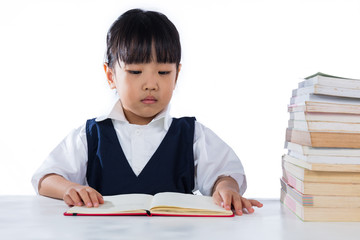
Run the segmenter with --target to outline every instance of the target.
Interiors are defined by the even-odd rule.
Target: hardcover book
[[[84,206],[75,206],[69,209],[64,215],[69,216],[104,216],[135,215],[160,216],[177,216],[200,217],[233,217],[234,213],[230,210],[226,210],[214,203],[212,197],[199,195],[186,194],[169,192],[159,193],[155,195],[139,194],[129,194],[109,196],[104,196],[105,203],[96,208],[88,208]]]

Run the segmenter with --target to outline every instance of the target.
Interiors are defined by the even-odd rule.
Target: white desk
[[[62,216],[68,208],[63,201],[37,196],[0,196],[0,240],[17,239],[166,239],[170,240],[179,239],[215,239],[220,240],[231,239],[255,239],[259,240],[268,239],[314,239],[323,240],[336,239],[347,240],[360,240],[360,223],[327,223],[303,222],[295,216],[277,200],[261,200],[264,204],[263,208],[255,210],[255,213],[232,218],[203,218],[169,217],[128,216],[102,217]]]

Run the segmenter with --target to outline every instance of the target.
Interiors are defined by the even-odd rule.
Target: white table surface
[[[314,239],[322,240],[337,239],[347,240],[360,238],[360,222],[344,223],[303,222],[294,215],[276,199],[261,199],[265,206],[260,209],[255,209],[255,213],[231,218],[166,217],[128,216],[89,217],[79,216],[62,216],[68,208],[63,201],[37,196],[0,196],[0,240],[15,239],[170,239],[215,239],[219,240],[230,239]]]

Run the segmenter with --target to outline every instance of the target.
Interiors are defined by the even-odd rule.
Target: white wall
[[[233,148],[242,160],[248,179],[247,197],[279,197],[279,179],[281,175],[281,156],[285,151],[283,147],[288,118],[287,107],[292,90],[300,79],[319,71],[345,77],[360,78],[360,36],[359,32],[360,14],[360,1],[329,0],[269,1],[254,0],[242,1],[217,0],[185,1],[94,1],[33,1],[0,1],[0,102],[1,106],[0,127],[1,166],[0,171],[0,194],[34,194],[29,181],[33,173],[47,155],[70,130],[82,124],[87,119],[101,114],[113,98],[113,93],[108,89],[102,67],[106,32],[113,21],[126,10],[136,7],[160,11],[166,14],[174,23],[180,32],[183,50],[182,70],[172,105],[172,111],[175,116],[195,115],[198,120],[213,130]]]

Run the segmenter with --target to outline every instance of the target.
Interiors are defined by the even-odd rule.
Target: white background
[[[136,7],[163,12],[177,26],[182,42],[182,70],[172,102],[172,112],[174,116],[192,115],[215,132],[235,150],[244,165],[248,181],[247,197],[279,197],[281,170],[281,155],[286,152],[283,148],[288,117],[287,106],[292,90],[301,79],[317,72],[352,78],[360,78],[360,1],[333,0],[235,1],[224,0],[184,1],[105,1],[101,0],[33,1],[0,1],[0,102],[1,106],[0,127],[0,194],[34,194],[30,181],[32,175],[47,155],[70,130],[83,124],[85,120],[102,114],[114,98],[114,93],[108,89],[102,66],[105,49],[106,32],[114,20],[126,10]]]

